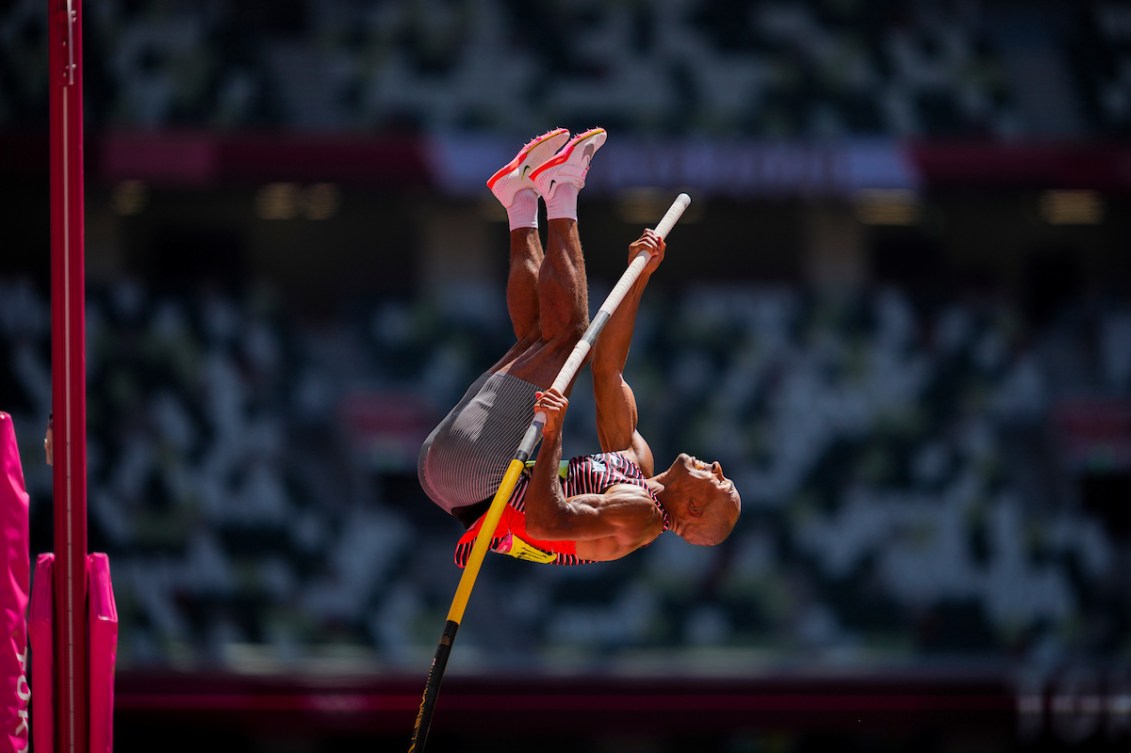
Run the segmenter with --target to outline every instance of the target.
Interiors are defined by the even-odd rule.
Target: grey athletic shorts
[[[475,504],[494,496],[534,415],[534,394],[540,387],[510,375],[486,373],[473,383],[459,402],[424,441],[418,459],[418,477],[424,491],[436,504],[450,513],[457,508]]]

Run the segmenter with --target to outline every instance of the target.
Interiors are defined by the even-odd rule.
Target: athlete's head
[[[726,539],[734,528],[740,513],[741,503],[740,496],[732,481],[725,476],[719,462],[707,463],[682,452],[668,470],[661,474],[664,488],[660,499],[672,519],[672,529],[690,543],[700,545],[716,545]]]

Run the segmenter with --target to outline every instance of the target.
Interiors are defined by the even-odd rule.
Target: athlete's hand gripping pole
[[[544,412],[537,412],[507,469],[485,516],[483,524],[475,539],[447,616],[447,620],[428,674],[408,753],[420,753],[424,751],[435,705],[450,651],[463,616],[474,584],[503,511],[527,462],[539,444],[546,419]],[[552,387],[565,392],[606,323],[642,272],[652,254],[643,250],[632,261],[604,302],[554,380]],[[690,203],[690,197],[685,193],[680,193],[656,227],[655,233],[664,239]]]

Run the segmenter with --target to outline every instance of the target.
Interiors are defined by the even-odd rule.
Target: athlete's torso
[[[523,559],[549,564],[573,565],[596,561],[580,558],[577,553],[577,541],[545,541],[532,538],[526,533],[525,518],[525,497],[531,478],[529,468],[520,477],[503,512],[489,549]],[[615,452],[580,456],[575,457],[563,464],[562,487],[566,498],[582,494],[602,494],[612,486],[623,484],[638,486],[646,491],[663,515],[665,531],[669,528],[668,518],[638,465],[623,453]],[[455,552],[455,563],[462,568],[466,564],[474,541],[483,523],[482,516],[460,539]]]

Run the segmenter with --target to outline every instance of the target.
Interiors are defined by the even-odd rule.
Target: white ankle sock
[[[523,228],[538,228],[538,193],[532,189],[515,192],[513,203],[506,209],[511,230]]]
[[[561,218],[577,220],[577,200],[580,187],[571,183],[562,183],[556,185],[550,198],[546,199],[547,219],[556,219]]]

